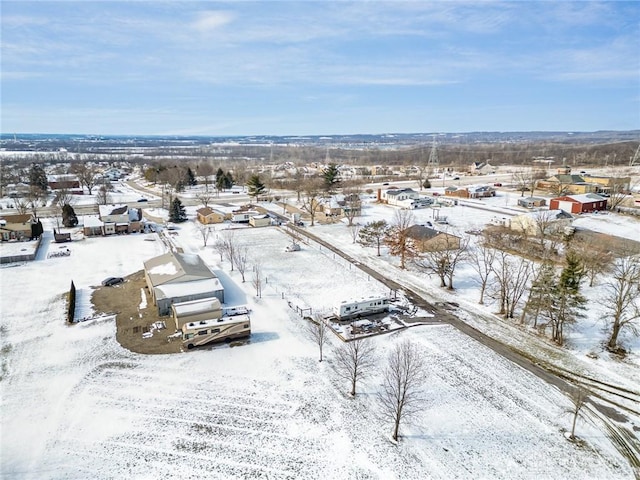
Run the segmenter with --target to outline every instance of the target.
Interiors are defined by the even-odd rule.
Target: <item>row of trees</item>
[[[409,262],[420,271],[438,276],[442,288],[454,289],[453,279],[456,268],[463,262],[467,262],[476,273],[476,281],[480,288],[479,303],[484,305],[487,295],[496,301],[499,315],[519,321],[543,332],[549,331],[551,340],[562,346],[566,339],[566,330],[583,317],[587,302],[582,290],[583,282],[593,286],[597,278],[607,275],[605,300],[609,337],[606,348],[614,352],[622,352],[619,342],[620,332],[627,329],[634,334],[640,317],[640,257],[627,251],[616,257],[599,242],[589,238],[571,242],[564,247],[567,252],[564,258],[551,257],[549,249],[543,248],[543,253],[535,256],[542,259],[539,263],[525,256],[527,251],[531,254],[533,243],[525,241],[519,255],[510,253],[514,248],[507,234],[487,234],[471,249],[468,236],[455,243],[447,235],[433,251],[420,251],[408,231],[415,222],[410,211],[398,210],[392,223],[381,220],[369,222],[360,229],[356,241],[365,246],[376,248],[378,257],[382,246],[386,246],[390,254],[400,258],[400,268],[405,268]],[[519,242],[523,240],[521,234],[516,234]],[[554,251],[558,244],[551,242]],[[542,241],[545,246],[545,236],[541,234]]]

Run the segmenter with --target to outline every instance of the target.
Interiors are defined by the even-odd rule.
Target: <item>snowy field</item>
[[[277,228],[234,230],[238,244],[248,247],[251,262],[260,262],[266,282],[262,298],[255,298],[250,271],[244,284],[211,247],[203,247],[200,234],[192,223],[181,224],[174,242],[186,251],[200,254],[224,282],[227,305],[249,305],[253,331],[250,343],[236,347],[223,345],[175,355],[144,356],[126,351],[117,344],[113,320],[65,326],[65,295],[72,279],[79,291],[79,316],[90,316],[90,290],[107,276],[123,276],[140,270],[144,261],[165,251],[162,241],[146,241],[157,234],[94,238],[71,243],[71,257],[38,260],[0,270],[2,347],[1,461],[3,477],[32,479],[55,478],[305,478],[414,479],[435,478],[577,478],[634,478],[628,465],[602,433],[589,423],[581,422],[576,433],[587,442],[581,449],[566,441],[561,430],[570,428],[569,400],[552,387],[450,327],[435,325],[421,326],[374,338],[382,366],[386,350],[406,337],[419,344],[429,364],[429,381],[424,387],[424,408],[419,416],[402,428],[399,446],[389,442],[391,426],[379,419],[374,395],[381,380],[379,372],[362,385],[356,400],[347,397],[348,386],[335,375],[331,350],[326,350],[326,361],[319,364],[317,346],[303,336],[303,321],[287,303],[320,311],[343,299],[384,292],[384,287],[317,247],[303,245],[302,252],[284,253],[289,238]],[[398,259],[376,258],[374,252],[352,244],[347,228],[341,224],[313,229],[350,250],[363,252],[383,268],[393,268]],[[478,224],[496,214],[459,206],[447,212],[456,227]],[[462,287],[456,296],[474,296],[472,283],[457,278]],[[378,207],[370,207],[361,222],[385,215]]]

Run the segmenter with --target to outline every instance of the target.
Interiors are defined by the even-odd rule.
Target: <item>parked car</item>
[[[494,183],[493,186],[498,187],[502,187],[502,183],[496,182],[498,183]]]
[[[102,285],[105,286],[114,286],[124,282],[124,279],[121,277],[108,277],[102,281]]]

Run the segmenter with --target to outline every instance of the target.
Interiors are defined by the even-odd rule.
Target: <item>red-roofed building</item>
[[[607,199],[599,195],[591,193],[576,195],[567,195],[551,199],[549,207],[550,210],[563,210],[572,214],[587,213],[602,210],[606,210],[607,206]]]

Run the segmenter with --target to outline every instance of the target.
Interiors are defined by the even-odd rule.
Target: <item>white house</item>
[[[381,201],[390,205],[401,206],[406,206],[407,200],[409,200],[409,205],[411,201],[419,198],[419,193],[410,188],[402,189],[393,188],[379,191],[380,193],[380,199]]]

